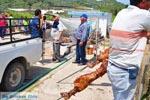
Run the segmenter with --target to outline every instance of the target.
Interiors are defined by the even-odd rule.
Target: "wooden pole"
[[[148,59],[149,48],[150,48],[149,44],[147,44],[144,54],[143,60],[142,61],[141,68],[138,75],[138,82],[136,91],[135,95],[134,99],[135,97],[135,100],[139,100],[139,98],[141,97],[140,90],[141,92],[140,88],[143,88],[141,86],[142,80],[144,73],[146,63],[147,57]]]

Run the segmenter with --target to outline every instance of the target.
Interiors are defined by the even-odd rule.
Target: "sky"
[[[124,4],[129,4],[129,1],[131,0],[115,0]]]
[[[131,0],[115,0],[117,1],[127,5],[129,5],[129,1]],[[104,1],[102,0],[95,0],[98,1]]]

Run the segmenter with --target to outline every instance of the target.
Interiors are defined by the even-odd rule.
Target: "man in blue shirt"
[[[89,24],[88,26],[87,21],[88,16],[85,14],[83,14],[79,17],[81,17],[81,23],[78,28],[76,34],[75,32],[75,37],[77,41],[76,46],[76,58],[75,62],[72,63],[77,63],[81,65],[84,65],[87,63],[86,58],[85,60],[86,56],[86,52],[85,49],[88,37]],[[81,64],[80,63],[81,61]]]
[[[40,9],[36,9],[35,14],[35,16],[34,16],[32,21],[31,21],[30,25],[34,25],[29,27],[31,27],[31,37],[38,37],[38,36],[42,37],[42,32],[41,27],[42,29],[42,24],[40,23],[43,23],[43,18],[41,12],[41,10]],[[41,22],[40,20],[41,18]]]

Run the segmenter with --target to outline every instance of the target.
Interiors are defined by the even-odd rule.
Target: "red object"
[[[96,46],[94,46],[93,50],[96,50]]]
[[[5,17],[7,17],[7,14],[5,14]]]
[[[7,22],[6,20],[0,20],[0,26],[6,26]],[[4,18],[6,17],[1,17],[0,15],[0,18]]]

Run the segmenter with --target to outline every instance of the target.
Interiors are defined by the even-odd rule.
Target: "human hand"
[[[59,39],[58,37],[56,41],[59,42],[60,38]]]
[[[82,46],[83,46],[83,42],[80,42],[79,45]]]

